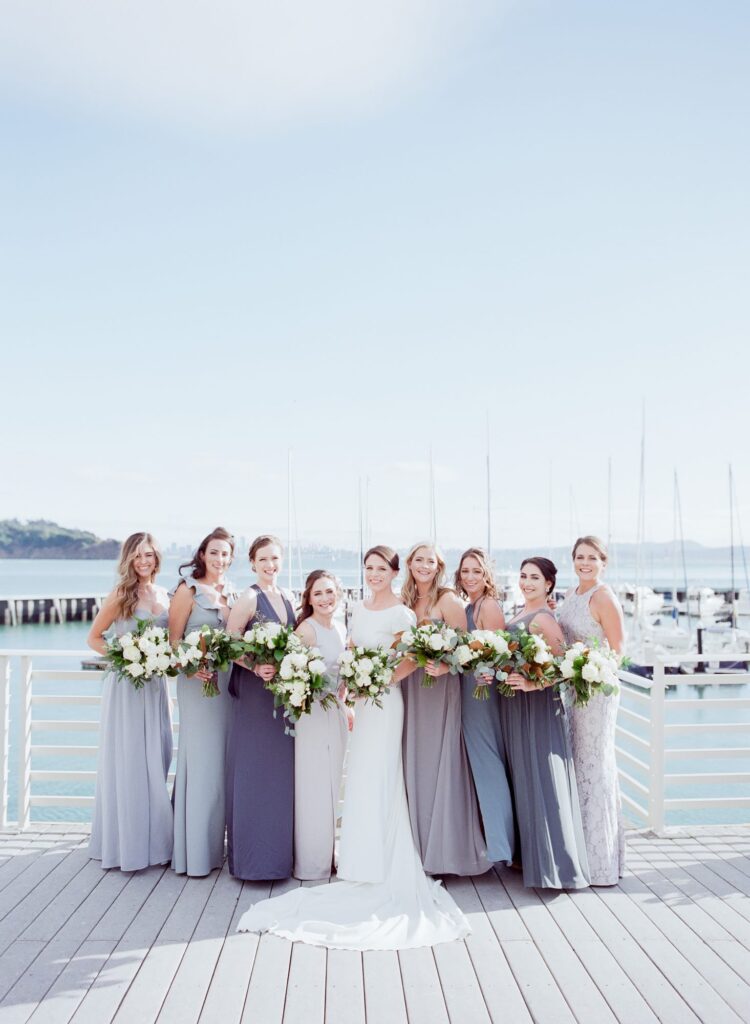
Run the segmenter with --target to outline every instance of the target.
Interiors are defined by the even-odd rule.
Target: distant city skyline
[[[679,473],[684,535],[712,547],[730,543],[728,464],[733,464],[737,495],[735,529],[750,534],[750,451],[747,422],[750,249],[750,139],[742,129],[750,95],[750,6],[735,0],[711,7],[697,1],[609,5],[583,0],[562,3],[387,0],[350,6],[327,0],[313,7],[289,0],[267,9],[217,0],[214,8],[92,5],[9,0],[0,39],[0,125],[6,145],[0,172],[0,331],[4,344],[0,517],[46,518],[116,538],[146,527],[166,542],[193,543],[219,522],[245,535],[287,530],[287,457],[291,448],[299,539],[356,548],[359,480],[365,492],[369,535],[402,547],[431,532],[429,452],[434,460],[437,537],[448,548],[487,540],[485,460],[489,432],[493,494],[492,543],[506,548],[564,546],[579,532],[609,532],[608,462],[612,466],[611,534],[619,542],[636,540],[642,404],[646,403],[645,538],[667,542],[674,534],[673,475]]]

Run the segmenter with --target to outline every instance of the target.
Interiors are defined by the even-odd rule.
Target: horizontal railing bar
[[[621,681],[635,686],[639,689],[650,690],[652,685],[652,680],[648,678],[629,672],[626,670],[621,670],[618,675]]]
[[[648,817],[648,811],[635,800],[622,791],[621,796],[622,803],[628,806],[637,812],[642,818],[647,819]]]
[[[66,770],[48,770],[30,769],[29,776],[32,782],[92,782],[96,780],[97,771],[87,770],[80,770],[76,771]]]
[[[84,705],[95,706],[100,704],[102,699],[100,695],[74,695],[52,694],[33,694],[31,698],[32,704],[37,706],[58,705]]]
[[[615,744],[615,749],[617,758],[626,760],[640,770],[649,771],[650,766],[645,762],[629,752],[620,747]]]
[[[32,731],[57,730],[64,729],[86,731],[98,731],[99,727],[98,720],[89,721],[75,720],[32,720],[31,725]]]
[[[650,727],[650,719],[631,710],[620,705],[618,715],[623,715],[646,726]]]
[[[618,724],[616,727],[616,733],[637,745],[650,754],[651,746],[649,741],[626,729]]]
[[[673,783],[700,784],[745,784],[750,783],[750,773],[741,772],[737,773],[731,773],[718,772],[714,773],[669,773],[665,774],[665,781]]]
[[[665,809],[672,810],[684,809],[688,810],[704,808],[732,808],[737,809],[750,808],[750,797],[717,797],[713,798],[686,798],[682,799],[674,798],[664,799]]]
[[[672,710],[700,708],[705,709],[722,709],[733,712],[742,709],[750,709],[750,698],[709,698],[705,699],[695,698],[682,698],[666,701],[665,706],[667,713]]]
[[[89,755],[94,756],[98,755],[99,746],[47,745],[32,745],[32,755],[47,756],[84,756]]]
[[[716,732],[739,733],[750,733],[750,721],[742,723],[667,723],[664,730],[669,733],[676,734]]]
[[[666,757],[687,758],[723,758],[750,757],[750,748],[746,747],[734,748],[725,747],[727,748],[666,748],[665,753]]]
[[[73,681],[78,682],[103,679],[106,674],[103,670],[60,670],[34,669],[32,672],[32,682],[63,681]]]
[[[646,704],[650,704],[651,698],[649,694],[635,690],[625,689],[621,691],[623,696]]]
[[[634,778],[621,768],[619,768],[619,772],[620,778],[632,786],[647,798],[649,797],[649,788]]]
[[[54,795],[50,794],[48,795],[32,795],[30,798],[30,805],[35,806],[93,807],[94,803],[94,796],[72,796]]]
[[[0,656],[23,657],[41,658],[50,657],[92,658],[96,656],[94,652],[90,649],[77,650],[41,649],[0,649]]]

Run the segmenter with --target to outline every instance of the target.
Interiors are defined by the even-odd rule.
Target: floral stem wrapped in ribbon
[[[549,645],[542,635],[526,631],[526,627],[522,626],[512,633],[519,646],[514,653],[511,670],[518,673],[537,686],[542,688],[555,682],[559,676],[558,664]],[[503,696],[514,697],[516,691],[502,681],[498,686],[498,690]]]
[[[117,677],[131,682],[135,689],[140,689],[149,681],[155,678],[173,676],[177,674],[177,660],[170,644],[167,629],[155,626],[151,620],[136,619],[136,629],[107,641],[107,650],[104,658],[110,669]]]
[[[558,690],[566,701],[577,707],[586,706],[592,697],[598,693],[607,696],[614,695],[619,692],[618,670],[623,664],[624,659],[608,647],[600,647],[594,644],[588,645],[582,642],[577,642],[567,648],[559,662],[559,668],[562,679],[558,685]]]
[[[458,646],[465,646],[466,633],[455,629],[443,623],[424,622],[402,632],[395,646],[396,650],[402,659],[409,656],[422,669],[430,662],[446,664],[453,674],[462,670],[457,653]],[[435,679],[425,673],[421,685],[427,687],[434,685]]]
[[[372,703],[379,708],[383,708],[382,697],[389,692],[394,670],[394,658],[392,652],[382,648],[355,647],[344,651],[338,658],[339,674],[347,689],[346,705],[353,707],[356,700],[362,698]]]
[[[307,647],[296,634],[290,633],[287,639],[286,652],[281,659],[276,675],[263,685],[273,694],[275,708],[282,708],[284,717],[291,723],[298,721],[302,714],[309,714],[315,702],[326,708],[336,705],[336,697],[329,687],[329,681],[326,676],[326,666],[319,649]],[[287,728],[287,732],[293,734],[293,729]]]
[[[464,671],[473,671],[475,675],[491,677],[498,682],[498,691],[503,693],[507,690],[513,692],[509,686],[501,689],[514,663],[514,656],[519,648],[519,642],[514,633],[501,630],[495,631],[478,629],[471,632],[468,646],[472,653],[472,662]],[[488,700],[491,680],[484,682],[478,679],[473,694],[475,699]]]
[[[229,634],[223,629],[203,625],[200,629],[194,630],[187,634],[177,647],[177,664],[185,676],[192,677],[200,670],[211,671],[211,679],[203,681],[203,692],[205,697],[212,697],[219,694],[218,673],[227,671],[232,662],[242,657],[244,653],[244,645],[240,639]]]

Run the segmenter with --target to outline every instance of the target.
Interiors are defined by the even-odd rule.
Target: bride
[[[363,950],[401,949],[432,945],[461,938],[470,932],[469,924],[441,883],[425,876],[412,836],[403,777],[401,750],[404,699],[397,685],[383,698],[383,708],[360,701],[349,754],[337,873],[340,882],[311,888],[299,888],[255,904],[240,919],[238,930],[274,933],[288,939],[331,948]],[[391,587],[399,569],[398,554],[382,544],[370,549],[364,558],[365,578],[372,597],[355,608],[351,625],[351,639],[354,646],[391,647],[395,635],[415,622],[414,613],[401,604]],[[405,663],[394,675],[395,682],[408,673],[412,666]]]

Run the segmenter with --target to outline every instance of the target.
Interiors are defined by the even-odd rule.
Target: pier
[[[27,623],[44,623],[86,621],[93,620],[99,610],[106,595],[63,595],[51,597],[30,596],[26,597],[0,597],[0,624],[12,626]]]

